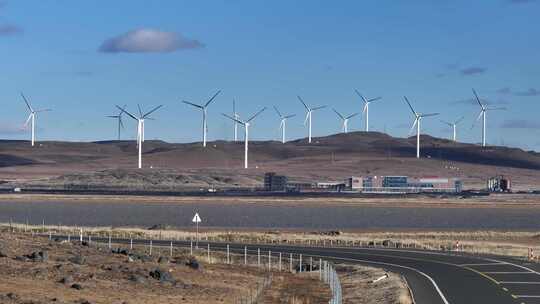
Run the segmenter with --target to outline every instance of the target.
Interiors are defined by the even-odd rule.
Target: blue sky
[[[479,124],[470,130],[480,108],[472,102],[472,86],[489,102],[509,109],[488,113],[488,143],[509,145],[540,151],[540,41],[539,0],[421,1],[137,1],[18,1],[0,1],[0,103],[0,138],[27,139],[29,133],[18,130],[28,115],[19,94],[22,90],[37,108],[50,108],[54,111],[38,116],[38,139],[79,141],[112,139],[116,136],[115,121],[104,116],[116,113],[115,104],[125,105],[135,113],[137,102],[147,109],[160,104],[165,104],[146,125],[146,138],[180,142],[200,140],[200,113],[181,103],[182,99],[203,103],[219,89],[223,91],[209,108],[209,139],[232,139],[232,125],[219,113],[230,112],[232,99],[236,99],[240,115],[247,117],[263,106],[270,107],[253,124],[249,135],[257,139],[277,139],[279,122],[271,106],[276,104],[283,112],[299,114],[288,125],[288,138],[306,137],[306,129],[303,125],[304,110],[296,95],[313,105],[329,105],[328,109],[314,113],[314,135],[327,135],[340,131],[340,122],[331,107],[345,113],[361,112],[362,106],[354,88],[369,97],[383,96],[382,101],[372,104],[370,115],[371,129],[402,137],[407,136],[413,118],[401,96],[406,95],[419,112],[441,112],[440,119],[451,120],[466,116],[458,131],[459,140],[479,143],[481,131]],[[449,137],[451,132],[436,118],[423,120],[423,131],[434,136]],[[135,138],[135,124],[127,119],[123,138]],[[349,130],[361,130],[364,121],[358,116],[349,122]]]

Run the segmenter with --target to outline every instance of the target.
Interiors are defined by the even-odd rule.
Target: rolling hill
[[[0,141],[0,180],[20,183],[89,183],[96,182],[123,185],[130,183],[141,185],[152,184],[166,184],[172,187],[189,186],[197,187],[212,185],[253,185],[259,183],[265,171],[273,171],[284,174],[297,181],[314,181],[341,180],[349,176],[358,175],[454,176],[463,178],[468,188],[483,187],[485,178],[497,174],[507,175],[513,179],[515,187],[522,189],[540,188],[540,154],[515,148],[492,146],[484,148],[474,144],[458,143],[426,135],[422,136],[422,159],[415,159],[415,148],[416,138],[396,138],[379,132],[353,132],[314,138],[312,145],[305,139],[298,139],[284,144],[274,141],[250,141],[250,169],[243,170],[243,142],[212,141],[204,150],[200,143],[181,144],[147,140],[143,146],[143,170],[135,170],[137,156],[135,141],[66,142],[52,141],[40,142],[33,149],[27,141]]]

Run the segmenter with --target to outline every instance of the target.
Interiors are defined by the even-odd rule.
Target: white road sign
[[[196,213],[193,218],[192,221],[192,222],[196,223],[200,223],[201,221],[201,219],[198,213]]]

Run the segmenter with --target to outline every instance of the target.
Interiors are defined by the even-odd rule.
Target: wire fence
[[[263,277],[255,282],[255,287],[250,286],[245,293],[235,297],[234,303],[241,304],[252,304],[259,303],[265,290],[272,286],[273,272],[308,273],[328,285],[331,292],[331,299],[328,304],[342,304],[342,294],[341,285],[338,274],[330,262],[317,257],[291,252],[284,252],[265,250],[251,246],[243,246],[220,243],[200,242],[196,240],[146,239],[136,235],[98,231],[87,231],[78,227],[68,227],[30,226],[26,224],[16,224],[10,223],[8,231],[29,234],[33,236],[46,237],[50,240],[76,242],[90,246],[105,247],[112,251],[121,247],[126,247],[132,250],[137,249],[151,256],[168,256],[172,257],[180,250],[185,251],[189,250],[189,254],[205,260],[210,264],[215,263],[239,265],[258,268],[267,272]]]

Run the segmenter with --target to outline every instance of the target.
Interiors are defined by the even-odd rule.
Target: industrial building
[[[265,191],[283,191],[287,190],[288,179],[287,177],[282,175],[278,175],[277,176],[275,172],[267,172],[269,173],[265,173],[264,180],[264,185]]]
[[[461,180],[456,178],[434,177],[419,177],[397,176],[365,176],[361,177],[352,177],[347,179],[347,189],[367,193],[374,193],[378,192],[385,193],[408,193],[431,192],[461,192],[463,189],[463,185]]]

